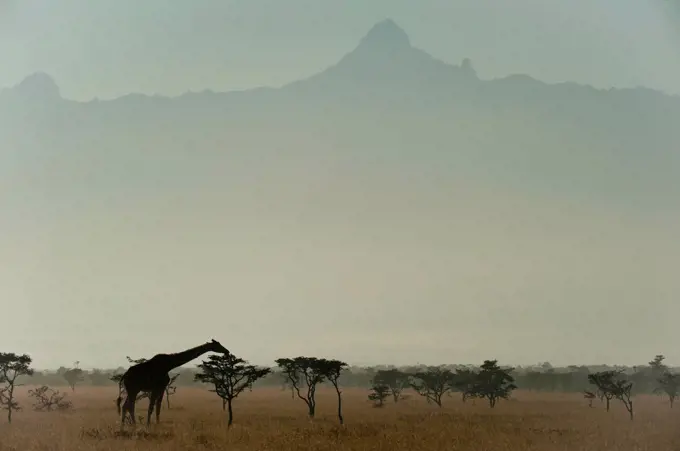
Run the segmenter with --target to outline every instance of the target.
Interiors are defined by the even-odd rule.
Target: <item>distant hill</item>
[[[338,190],[345,189],[341,174],[391,181],[393,189],[415,180],[408,174],[418,174],[419,184],[434,176],[445,191],[447,180],[471,180],[497,188],[581,202],[605,203],[623,208],[655,209],[680,205],[680,98],[643,88],[599,90],[571,83],[547,84],[522,74],[493,80],[479,80],[469,59],[458,66],[449,65],[412,46],[406,33],[390,19],[376,24],[352,51],[327,70],[277,89],[266,88],[224,93],[205,91],[172,98],[132,94],[109,101],[74,102],[61,98],[57,84],[47,74],[33,74],[15,87],[0,92],[0,134],[4,139],[0,157],[0,176],[21,179],[45,188],[44,196],[85,196],[89,186],[98,186],[114,196],[128,196],[211,180],[211,190],[233,190],[237,183],[252,184],[260,178],[301,183],[311,169],[335,178]]]

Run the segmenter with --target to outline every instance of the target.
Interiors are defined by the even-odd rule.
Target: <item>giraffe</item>
[[[124,426],[126,413],[130,412],[131,422],[135,425],[135,402],[140,391],[149,391],[149,403],[147,419],[147,425],[150,424],[152,414],[155,406],[156,416],[156,422],[159,422],[160,411],[165,389],[170,381],[168,373],[172,370],[210,351],[229,354],[228,350],[218,342],[214,340],[178,353],[168,354],[157,354],[147,361],[131,366],[123,375],[118,386],[125,386],[126,398],[122,408],[121,430]],[[117,398],[118,413],[121,414],[121,407],[122,395]]]

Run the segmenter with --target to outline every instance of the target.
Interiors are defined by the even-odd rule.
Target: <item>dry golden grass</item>
[[[481,402],[463,404],[457,397],[447,398],[444,408],[440,410],[413,396],[399,405],[388,404],[384,409],[374,409],[366,400],[366,390],[348,389],[344,392],[346,426],[339,427],[335,415],[334,392],[323,391],[318,394],[318,418],[312,422],[306,419],[303,401],[290,399],[290,393],[276,389],[260,389],[242,395],[235,403],[235,425],[228,431],[225,416],[215,395],[204,390],[180,388],[170,410],[163,410],[160,425],[138,426],[135,433],[121,436],[117,433],[119,425],[113,400],[116,390],[112,388],[83,388],[71,397],[76,409],[71,413],[42,413],[30,411],[28,399],[20,399],[26,409],[16,414],[13,425],[0,424],[0,451],[62,450],[67,451],[90,450],[281,450],[466,450],[513,451],[537,450],[546,451],[561,450],[624,451],[629,450],[680,451],[680,409],[673,410],[659,397],[643,396],[636,398],[636,419],[631,423],[623,406],[616,403],[608,415],[597,401],[591,410],[579,395],[541,395],[517,392],[514,400],[502,402],[493,410]],[[137,415],[146,413],[147,401],[138,402]]]

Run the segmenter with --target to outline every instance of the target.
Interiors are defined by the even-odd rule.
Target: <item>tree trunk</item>
[[[606,400],[606,411],[609,412],[610,408],[610,400],[608,397]]]
[[[672,410],[674,402],[674,398],[672,397],[669,398],[670,403],[670,407]]]
[[[10,384],[8,391],[8,394],[6,398],[7,402],[8,417],[8,423],[11,423],[12,421],[13,392],[14,388],[13,381],[11,381]]]
[[[224,412],[226,409],[227,402],[226,399],[222,399],[222,406]]]
[[[167,409],[170,409],[170,394],[168,393],[166,393],[166,399]]]
[[[232,399],[228,399],[227,404],[228,402],[228,427],[231,427],[233,423],[233,416],[232,403]]]
[[[314,418],[315,414],[315,405],[314,401],[309,401],[308,404],[308,414],[310,418]]]
[[[341,393],[338,387],[336,385],[336,390],[338,401],[338,416],[339,422],[342,426],[344,423],[344,419],[342,413],[342,402]]]

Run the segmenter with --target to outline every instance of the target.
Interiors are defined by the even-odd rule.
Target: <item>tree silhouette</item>
[[[213,384],[214,388],[212,391],[216,393],[222,400],[223,409],[228,408],[228,425],[230,428],[233,423],[233,411],[232,404],[234,399],[247,388],[252,389],[253,383],[269,374],[271,370],[268,368],[261,368],[247,364],[246,361],[231,354],[226,354],[222,355],[212,355],[197,366],[202,372],[195,375],[195,380],[205,383]]]
[[[19,377],[33,374],[33,369],[30,368],[32,361],[31,357],[25,354],[19,355],[12,353],[0,353],[0,385],[0,407],[8,412],[7,417],[8,423],[12,423],[12,412],[20,410],[20,406],[16,401],[14,396],[16,387],[21,385],[16,383]]]
[[[389,369],[385,370],[378,370],[372,380],[373,386],[386,386],[389,388],[389,392],[392,396],[395,403],[397,403],[402,397],[402,393],[404,389],[409,387],[409,375],[397,369]]]
[[[615,397],[613,389],[613,382],[620,372],[616,370],[610,370],[594,373],[588,375],[588,381],[597,388],[597,390],[602,398],[606,399],[606,411],[610,411],[610,401]]]
[[[669,399],[670,407],[673,408],[674,402],[680,394],[680,374],[668,372],[667,370],[658,380],[659,387],[654,392],[661,393],[665,393]]]
[[[613,393],[615,398],[619,399],[624,405],[629,414],[631,421],[634,417],[633,406],[632,393],[633,383],[629,381],[622,379],[617,379],[613,381],[613,385],[610,389]]]
[[[494,408],[499,399],[508,399],[509,395],[518,387],[514,383],[514,379],[511,374],[512,368],[504,369],[497,365],[497,360],[485,360],[481,366],[479,371],[475,374],[473,383],[470,389],[471,396],[487,399],[491,408]]]
[[[84,380],[84,371],[78,367],[74,367],[65,371],[63,374],[64,379],[66,380],[70,388],[74,391],[77,384]]]
[[[661,354],[657,354],[648,364],[648,370],[651,374],[646,374],[642,373],[643,376],[650,376],[645,378],[653,383],[652,394],[663,395],[664,391],[662,387],[659,384],[659,380],[663,378],[670,370],[670,369],[664,362],[666,358]],[[671,405],[672,408],[672,402]]]
[[[652,361],[648,362],[648,364],[652,370],[655,375],[659,376],[669,370],[668,366],[664,364],[665,356],[661,354],[656,355]]]
[[[316,402],[315,395],[317,385],[326,379],[323,366],[318,358],[301,356],[293,358],[280,358],[275,361],[295,391],[298,398],[304,401],[308,408],[308,414],[310,418],[314,418],[315,414]],[[307,389],[304,395],[301,392],[301,388],[304,383]]]
[[[387,385],[378,383],[373,383],[371,390],[367,398],[374,403],[374,407],[379,408],[383,407],[385,400],[389,397],[391,393],[391,389]]]
[[[320,370],[328,381],[332,384],[336,391],[338,404],[337,411],[338,418],[341,425],[344,424],[344,420],[342,412],[342,402],[341,391],[339,387],[339,379],[343,370],[347,368],[347,363],[338,360],[330,359],[319,359],[317,363],[320,368]]]
[[[411,387],[420,395],[424,397],[430,402],[434,402],[438,407],[442,406],[442,396],[452,389],[451,382],[453,374],[451,370],[441,367],[430,366],[424,371],[418,371],[411,375],[410,382]]]
[[[609,411],[610,404],[610,400],[615,398],[620,400],[624,405],[629,414],[631,420],[634,419],[632,393],[633,383],[625,378],[621,370],[611,370],[588,375],[589,382],[597,387],[603,394],[607,401],[607,411]]]

